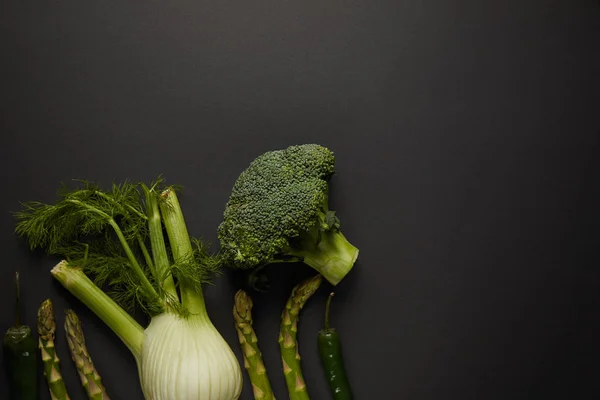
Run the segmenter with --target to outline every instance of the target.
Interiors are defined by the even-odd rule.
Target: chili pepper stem
[[[327,299],[326,304],[325,313],[325,317],[324,326],[325,330],[329,330],[330,328],[329,322],[330,314],[330,304],[332,299],[334,295],[334,292],[331,292]]]
[[[15,320],[15,326],[17,327],[21,326],[20,309],[20,284],[19,273],[17,270],[15,273],[16,295],[16,299]]]

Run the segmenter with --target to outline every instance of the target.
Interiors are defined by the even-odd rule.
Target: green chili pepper
[[[329,326],[329,311],[331,300],[335,293],[331,293],[326,302],[325,319],[325,326],[323,330],[319,331],[318,336],[318,347],[323,368],[331,391],[332,397],[336,400],[352,400],[353,396],[344,365],[341,343],[337,331]]]
[[[17,271],[15,275],[16,287],[16,321],[15,326],[11,327],[6,331],[3,344],[4,355],[9,384],[10,398],[14,400],[37,400],[39,397],[39,383],[38,375],[36,342],[33,336],[31,328],[26,325],[22,325],[20,319],[20,298],[19,275]]]

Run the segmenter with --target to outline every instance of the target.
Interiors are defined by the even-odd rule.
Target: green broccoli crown
[[[315,144],[290,146],[286,149],[267,152],[256,158],[240,175],[235,183],[224,213],[224,219],[218,230],[218,235],[221,245],[221,255],[229,262],[240,268],[250,268],[275,261],[287,251],[293,240],[321,223],[328,211],[328,182],[334,172],[335,156],[328,148]]]

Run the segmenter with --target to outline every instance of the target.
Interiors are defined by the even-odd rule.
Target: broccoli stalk
[[[359,250],[349,242],[340,230],[340,222],[334,211],[329,209],[328,192],[328,183],[334,172],[335,157],[329,149],[315,144],[306,144],[264,153],[253,161],[240,175],[235,183],[224,213],[223,221],[219,227],[218,234],[221,245],[221,254],[226,264],[238,269],[249,269],[280,262],[300,261],[312,267],[333,285],[337,285],[351,270],[358,256]]]
[[[315,227],[308,232],[300,235],[294,246],[286,250],[286,253],[297,258],[316,270],[318,272],[333,285],[337,285],[347,274],[353,266],[358,256],[359,250],[349,242],[339,229],[339,221],[333,211],[329,211],[320,225]]]

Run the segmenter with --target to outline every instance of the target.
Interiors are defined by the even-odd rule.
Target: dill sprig
[[[187,315],[186,306],[179,301],[179,292],[182,286],[200,293],[204,284],[210,283],[220,265],[217,258],[208,253],[208,244],[198,239],[186,238],[194,246],[190,255],[175,262],[161,222],[162,217],[159,205],[166,206],[161,194],[166,190],[174,191],[174,186],[164,186],[164,180],[160,177],[149,185],[127,182],[112,185],[109,190],[103,190],[99,185],[78,179],[74,188],[63,185],[58,192],[58,200],[53,204],[27,202],[22,204],[22,210],[15,214],[17,221],[16,232],[19,236],[26,237],[31,249],[41,248],[50,254],[61,256],[71,265],[81,269],[100,287],[107,287],[107,293],[126,310],[132,312],[138,305],[151,316],[169,309],[182,315]]]
[[[82,187],[73,189],[63,185],[58,192],[59,201],[54,204],[46,204],[34,201],[23,203],[23,209],[15,214],[18,221],[16,233],[22,236],[27,236],[31,249],[40,248],[46,248],[50,254],[57,254],[76,238],[83,235],[92,235],[102,233],[107,227],[111,220],[123,219],[125,223],[122,232],[127,241],[137,240],[138,236],[143,237],[145,228],[145,216],[141,207],[137,185],[126,182],[120,185],[114,184],[109,192],[103,191],[96,185],[87,181],[75,181],[80,183]]]
[[[193,249],[192,257],[183,261],[172,264],[170,271],[176,278],[179,284],[183,282],[193,290],[200,291],[205,284],[210,284],[216,275],[220,274],[220,270],[221,264],[220,259],[210,254],[208,250],[209,243],[196,238],[191,238]]]

